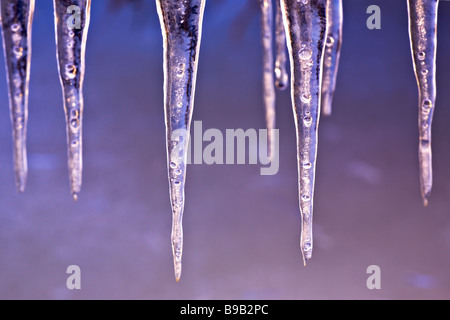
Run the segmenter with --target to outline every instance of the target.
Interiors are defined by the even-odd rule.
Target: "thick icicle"
[[[420,184],[422,197],[425,206],[427,205],[432,186],[432,162],[431,139],[431,128],[434,109],[435,105],[436,87],[436,82],[435,75],[436,71],[437,21],[437,13],[439,0],[408,0],[409,31],[414,69],[418,85],[419,93],[419,152]]]
[[[171,239],[176,280],[179,281],[181,274],[181,265],[183,245],[183,237],[182,220],[184,208],[185,184],[189,135],[194,102],[195,88],[204,9],[206,0],[187,0],[183,1],[171,0],[157,0],[156,3],[162,31],[164,48],[164,103],[166,123],[166,127],[169,187],[172,212],[172,230]]]
[[[261,30],[263,53],[263,98],[265,110],[266,123],[266,127],[268,131],[268,143],[269,149],[268,153],[270,157],[275,150],[275,140],[273,137],[273,131],[275,128],[275,121],[276,117],[275,110],[275,100],[276,100],[274,83],[273,40],[273,9],[272,0],[259,0],[261,11]]]
[[[16,185],[19,192],[23,192],[25,188],[27,176],[27,166],[26,135],[28,112],[28,94],[30,71],[31,49],[31,32],[35,1],[33,0],[1,0],[1,18],[4,52],[9,90],[9,100],[13,134],[13,142],[14,166]]]
[[[287,67],[286,39],[280,4],[280,0],[276,0],[276,11],[275,34],[276,51],[275,70],[275,84],[277,88],[281,90],[285,90],[288,86],[289,77]]]
[[[71,192],[75,200],[77,200],[77,193],[80,192],[82,180],[82,122],[84,102],[83,101],[83,85],[85,69],[85,53],[87,37],[90,19],[90,14],[91,0],[54,0],[55,29],[56,35],[57,53],[58,65],[63,93],[64,106],[67,128],[68,158],[68,164]]]
[[[323,115],[328,116],[332,114],[332,102],[335,89],[342,42],[342,25],[343,19],[342,4],[342,0],[329,0],[327,7],[327,33],[325,47],[323,66],[322,94],[321,109]]]
[[[291,96],[297,135],[297,153],[299,180],[299,194],[300,208],[302,219],[300,244],[304,262],[311,258],[313,245],[312,229],[313,209],[313,199],[318,136],[318,128],[320,113],[321,81],[322,66],[326,28],[326,0],[282,0],[281,4],[286,32],[291,68]]]

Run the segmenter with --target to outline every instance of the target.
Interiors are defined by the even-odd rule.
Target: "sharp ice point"
[[[427,206],[428,202],[428,198],[431,191],[433,174],[432,167],[432,150],[431,145],[433,112],[434,114],[436,95],[436,62],[438,7],[439,1],[435,0],[407,0],[408,16],[409,34],[413,64],[419,93],[418,106],[419,104],[419,152],[420,186],[424,205]]]
[[[157,0],[156,5],[160,22],[163,39],[164,56],[164,104],[166,127],[166,142],[170,199],[172,211],[172,235],[171,235],[175,277],[178,283],[181,275],[181,265],[183,244],[182,223],[185,193],[185,184],[187,164],[187,154],[189,142],[189,136],[193,110],[198,62],[202,31],[203,14],[206,0]],[[187,23],[181,24],[177,21],[184,21]]]
[[[297,148],[298,183],[300,211],[302,223],[301,228],[301,251],[305,261],[311,257],[312,249],[313,200],[318,140],[318,129],[320,114],[320,99],[322,92],[322,71],[326,28],[327,30],[326,10],[327,0],[319,0],[307,2],[300,2],[292,0],[282,0],[281,4],[290,60],[291,72],[291,98],[296,128]]]
[[[427,192],[422,195],[423,203],[424,206],[427,207],[429,203],[429,198],[431,191],[429,191]]]
[[[68,157],[69,178],[72,190],[72,193],[79,192],[81,186],[82,176],[82,136],[84,101],[83,96],[83,85],[85,69],[85,56],[87,37],[89,27],[90,19],[91,0],[54,0],[55,31],[56,35],[57,53],[58,67],[61,85],[63,93],[64,108],[66,119],[66,126]],[[79,7],[79,25],[73,25],[72,11],[67,9],[73,5]]]
[[[9,105],[12,125],[13,139],[14,168],[15,174],[16,187],[19,192],[23,192],[25,188],[27,172],[26,134],[28,113],[28,97],[31,59],[31,43],[32,24],[35,0],[24,0],[19,2],[16,0],[4,0],[0,2],[1,15],[0,20],[8,85]]]

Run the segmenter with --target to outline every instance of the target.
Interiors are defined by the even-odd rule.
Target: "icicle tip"
[[[16,188],[18,193],[20,194],[24,193],[25,189],[25,178],[20,179],[16,184]]]
[[[74,203],[75,202],[77,202],[78,198],[78,194],[76,193],[72,193]]]
[[[177,272],[175,272],[175,277],[177,284],[180,280],[181,276],[181,271]]]
[[[424,207],[427,207],[429,202],[428,198],[429,198],[430,193],[426,193],[428,194],[423,195],[423,203]]]
[[[306,258],[304,253],[302,251],[303,264],[305,268],[306,266],[306,261],[309,259]]]

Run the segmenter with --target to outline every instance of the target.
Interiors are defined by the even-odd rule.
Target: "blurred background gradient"
[[[188,170],[184,231],[183,273],[179,283],[175,283],[170,242],[171,214],[168,190],[163,103],[162,38],[154,1],[93,1],[86,60],[84,134],[84,166],[83,185],[77,204],[71,198],[67,173],[66,138],[61,90],[57,70],[52,1],[37,1],[34,21],[28,129],[29,176],[25,194],[16,194],[13,172],[11,130],[4,66],[0,81],[0,299],[450,299],[450,91],[447,87],[450,80],[450,2],[441,2],[439,16],[437,66],[437,95],[433,134],[434,184],[429,206],[423,208],[419,187],[418,165],[417,92],[408,37],[406,0],[344,0],[344,39],[332,117],[321,119],[314,214],[314,256],[304,268],[299,247],[300,226],[294,124],[289,90],[277,93],[277,126],[280,130],[280,170],[276,176],[259,175],[260,165],[190,165]],[[264,129],[264,112],[262,102],[262,58],[257,0],[207,0],[193,120],[203,121],[203,129]],[[381,30],[368,30],[366,8],[373,3],[381,7]],[[81,267],[81,290],[68,290],[66,268],[73,263]],[[368,290],[366,268],[374,264],[381,267],[381,290]]]

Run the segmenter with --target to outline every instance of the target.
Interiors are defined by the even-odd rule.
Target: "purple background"
[[[344,0],[344,39],[333,116],[321,119],[314,213],[314,256],[304,268],[299,247],[300,217],[298,205],[294,124],[289,91],[277,92],[277,125],[280,130],[280,171],[274,176],[259,176],[260,165],[192,165],[188,168],[184,230],[183,274],[180,283],[175,283],[170,243],[171,214],[167,181],[163,106],[162,41],[154,1],[149,1],[137,9],[129,5],[115,11],[107,7],[106,1],[93,1],[91,26],[88,39],[85,88],[84,141],[84,174],[83,187],[77,203],[72,202],[67,174],[65,126],[55,54],[53,17],[51,1],[37,1],[34,23],[28,132],[29,176],[25,194],[16,194],[13,174],[11,133],[5,75],[0,76],[0,299],[389,299],[450,299],[450,127],[450,91],[447,87],[450,80],[450,41],[446,35],[450,30],[450,3],[441,2],[438,31],[437,82],[438,92],[433,130],[434,184],[429,206],[423,208],[419,187],[418,166],[417,91],[409,48],[406,0]],[[194,115],[194,120],[202,120],[204,129],[264,128],[261,86],[262,67],[258,6],[246,6],[242,0],[209,0],[206,7]],[[382,15],[381,30],[367,30],[365,9],[372,4],[380,5]],[[72,264],[80,265],[82,290],[67,290],[65,269]],[[366,268],[373,264],[381,266],[381,290],[368,290]]]

